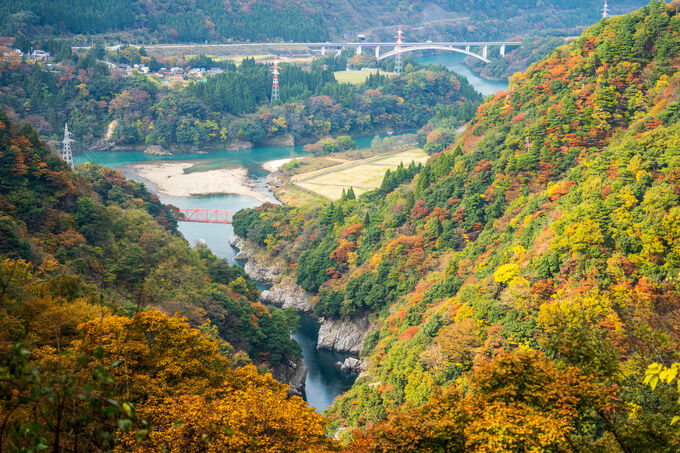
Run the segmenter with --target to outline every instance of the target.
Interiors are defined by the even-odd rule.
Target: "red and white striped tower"
[[[278,78],[279,74],[279,69],[282,69],[278,65],[279,62],[277,57],[275,57],[274,64],[271,68],[273,73],[272,91],[270,101],[272,105],[276,101],[280,101],[279,94],[279,82]]]
[[[605,19],[609,17],[609,9],[608,2],[609,1],[605,0],[603,10],[603,16],[601,16]]]
[[[403,71],[402,56],[402,51],[401,53],[403,38],[403,34],[401,26],[399,26],[396,45],[395,50],[396,53],[395,58],[395,63],[394,72],[399,75]]]

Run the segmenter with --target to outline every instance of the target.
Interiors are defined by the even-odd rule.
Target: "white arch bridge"
[[[402,43],[401,54],[418,51],[435,50],[459,53],[467,55],[482,61],[486,63],[490,63],[489,57],[489,48],[498,46],[500,55],[504,57],[508,47],[516,47],[521,46],[522,42],[506,41],[500,41],[498,42],[406,42]],[[378,61],[392,57],[398,53],[394,43],[380,42],[360,42],[358,43],[336,43],[314,44],[308,46],[315,47],[321,46],[320,51],[323,56],[329,51],[336,51],[338,54],[342,49],[354,47],[356,54],[362,54],[364,48],[374,48],[375,56]],[[386,48],[391,49],[384,53],[381,53],[381,48]]]

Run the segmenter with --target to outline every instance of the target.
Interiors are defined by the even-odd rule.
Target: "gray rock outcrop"
[[[251,142],[247,141],[235,141],[228,144],[227,143],[226,149],[230,151],[236,151],[241,150],[250,149],[254,148],[255,145]]]
[[[275,281],[280,277],[281,273],[278,266],[270,261],[265,261],[259,258],[258,254],[259,248],[257,245],[234,234],[229,240],[229,244],[239,250],[235,258],[247,260],[244,266],[245,271],[253,280],[271,282]]]
[[[367,317],[360,317],[360,318],[348,320],[338,319],[320,319],[321,324],[318,335],[317,348],[322,349],[327,349],[357,355],[360,353],[364,339],[371,327]]]
[[[288,277],[283,279],[282,281],[274,285],[268,290],[261,291],[260,300],[262,302],[272,304],[284,308],[293,307],[296,311],[308,313],[312,313],[313,309],[311,302],[311,296],[302,288],[294,282],[292,278]]]
[[[258,145],[265,146],[295,146],[295,139],[294,135],[290,134],[284,135],[271,137]]]
[[[359,373],[365,370],[365,366],[364,362],[356,358],[352,357],[347,357],[343,363],[341,364],[341,368],[343,371],[347,371]]]
[[[280,275],[277,269],[272,267],[266,266],[261,265],[252,259],[248,259],[247,263],[243,266],[245,271],[253,280],[271,282],[275,281]]]
[[[165,156],[172,155],[172,153],[164,149],[159,145],[148,145],[144,151],[144,154],[161,156]]]
[[[272,369],[272,376],[279,382],[290,385],[289,394],[294,395],[303,396],[305,389],[305,383],[308,370],[304,363],[303,359],[300,358],[282,363]]]

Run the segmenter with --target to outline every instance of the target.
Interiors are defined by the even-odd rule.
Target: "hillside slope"
[[[393,0],[377,2],[362,0],[332,0],[321,3],[308,0],[284,1],[237,1],[191,0],[178,3],[166,0],[79,0],[75,1],[5,0],[0,6],[1,28],[7,34],[46,35],[81,34],[85,35],[126,32],[136,40],[168,42],[236,41],[277,39],[299,41],[325,41],[332,37],[342,37],[345,32],[358,33],[368,27],[377,27],[370,34],[384,38],[393,38],[394,24],[411,24],[421,39],[434,39],[438,36],[461,39],[504,38],[523,33],[529,29],[566,28],[592,23],[600,16],[599,5],[573,0],[552,0],[544,2],[529,0],[510,2],[500,0],[459,2],[445,0],[406,2]],[[628,0],[614,5],[617,13],[645,4],[639,0]]]
[[[462,138],[455,144],[441,117],[426,130],[425,149],[439,153],[416,175],[408,167],[387,175],[381,189],[355,199],[352,195],[319,210],[267,206],[235,216],[235,230],[288,261],[301,287],[319,295],[314,310],[324,317],[351,319],[368,313],[377,327],[364,341],[362,355],[369,371],[327,411],[337,428],[370,428],[365,437],[354,431],[355,450],[398,451],[406,446],[461,451],[676,451],[680,441],[669,420],[680,411],[675,390],[667,387],[653,392],[642,381],[649,363],[678,361],[679,339],[678,241],[680,137],[680,17],[675,8],[657,0],[639,11],[600,22],[576,40],[512,79],[510,89],[483,104]]]
[[[287,451],[309,448],[322,452],[333,444],[325,435],[324,420],[299,397],[288,398],[288,388],[256,370],[256,363],[262,372],[300,358],[300,347],[289,336],[298,319],[291,311],[269,310],[257,301],[258,291],[242,270],[214,256],[206,247],[192,249],[176,230],[173,208],[160,203],[143,185],[125,180],[119,172],[94,165],[81,164],[75,174],[39,140],[31,126],[17,127],[0,110],[0,451],[36,451],[49,448],[55,451],[186,451],[190,447],[212,445],[220,451],[271,448]],[[229,431],[214,432],[215,422],[227,423]]]

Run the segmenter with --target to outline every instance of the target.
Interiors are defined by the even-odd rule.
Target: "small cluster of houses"
[[[0,36],[0,69],[6,69],[18,66],[23,62],[44,64],[46,68],[52,72],[59,72],[60,69],[49,52],[38,49],[33,49],[28,53],[24,53],[20,49],[12,48],[14,42],[14,38]],[[150,67],[142,64],[116,64],[104,61],[111,69],[131,75],[135,72],[145,74],[155,74],[166,77],[177,76],[193,78],[203,78],[212,76],[225,72],[220,68],[184,68],[180,67],[162,68],[155,72],[151,71]]]
[[[131,74],[135,72],[146,74],[150,73],[151,71],[149,67],[144,65],[138,64],[131,65],[125,64],[120,64],[116,66],[111,66],[128,73],[126,74]]]
[[[44,64],[47,69],[51,72],[56,74],[61,72],[61,68],[59,66],[55,61],[54,57],[51,56],[49,52],[37,49],[33,49],[31,53],[26,54],[26,61],[30,63],[40,63]]]
[[[224,70],[220,68],[212,68],[208,69],[204,68],[196,68],[186,69],[179,67],[172,67],[169,69],[165,68],[161,68],[158,73],[164,76],[185,76],[196,78],[200,78],[213,76],[224,72]]]
[[[196,68],[186,69],[181,67],[161,68],[156,72],[152,72],[148,66],[137,64],[132,65],[120,64],[115,68],[126,72],[129,76],[134,72],[146,74],[154,73],[165,77],[176,76],[185,76],[193,78],[200,78],[213,76],[224,72],[224,70],[220,68],[212,68],[208,69],[204,68]]]
[[[49,52],[38,49],[32,49],[31,52],[25,53],[21,50],[17,48],[11,48],[14,43],[14,38],[0,37],[0,69],[12,69],[24,62],[36,64],[44,64],[47,69],[54,73],[59,72],[58,66]]]

